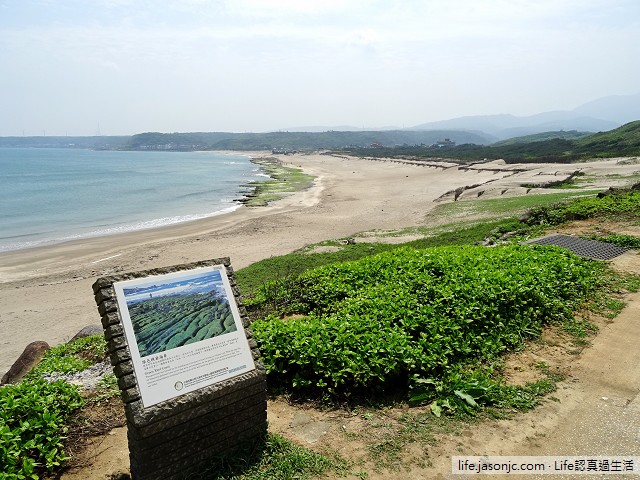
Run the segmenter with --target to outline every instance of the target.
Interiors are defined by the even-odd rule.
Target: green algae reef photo
[[[143,279],[141,285],[124,287],[123,292],[141,358],[150,355],[236,331],[237,329],[230,305],[225,293],[220,272],[215,271],[171,280],[153,280]]]
[[[236,331],[236,325],[227,299],[211,296],[204,296],[200,294],[188,294],[186,295],[175,295],[145,300],[129,307],[136,338],[141,358],[150,355]]]
[[[313,183],[314,177],[303,172],[301,168],[296,168],[289,166],[285,166],[281,161],[276,158],[270,157],[264,158],[255,158],[251,160],[255,165],[260,165],[265,174],[269,176],[269,180],[252,182],[243,186],[252,190],[244,194],[244,197],[238,201],[248,207],[261,207],[280,199],[289,194],[309,188]]]

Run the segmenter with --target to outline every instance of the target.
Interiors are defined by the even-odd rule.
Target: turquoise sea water
[[[86,237],[103,235],[163,226],[212,216],[234,210],[239,204],[233,200],[240,198],[243,184],[265,178],[247,156],[227,155],[211,152],[132,152],[65,149],[36,149],[0,148],[0,251],[14,250]]]

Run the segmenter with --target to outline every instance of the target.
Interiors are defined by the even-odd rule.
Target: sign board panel
[[[256,369],[241,319],[224,265],[214,265],[160,275],[156,275],[113,283],[125,335],[130,352],[144,408]]]

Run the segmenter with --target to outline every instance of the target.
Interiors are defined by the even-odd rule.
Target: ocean
[[[265,176],[247,156],[222,154],[214,152],[154,152],[100,151],[72,149],[20,148],[0,148],[0,252],[16,250],[77,239],[158,227],[209,217],[229,212],[240,206],[235,200],[242,197],[243,185],[251,181],[266,180]]]

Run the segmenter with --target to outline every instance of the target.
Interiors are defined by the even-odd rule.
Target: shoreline
[[[246,206],[252,207],[263,198],[267,199],[262,206],[267,206],[266,201],[272,202],[281,199],[277,197],[274,201],[269,185],[264,189],[262,183],[275,182],[276,178],[272,174],[266,173],[260,173],[256,174],[267,179],[263,181],[257,181],[253,180],[248,183],[240,184],[235,194],[236,197],[231,204],[219,210],[205,214],[186,214],[174,217],[164,217],[138,221],[134,223],[124,225],[122,229],[115,227],[107,227],[102,230],[97,230],[82,234],[69,234],[68,236],[29,242],[24,246],[16,248],[0,249],[0,258],[5,254],[10,254],[24,252],[37,252],[41,249],[48,249],[74,242],[78,244],[97,238],[106,237],[114,237],[147,231],[168,229],[195,222],[207,220],[232,213]],[[285,167],[282,161],[278,159],[274,162],[263,161],[276,158],[263,152],[250,152],[240,155],[231,151],[213,151],[218,154],[241,156],[245,157],[261,171],[276,170],[276,175],[287,177],[287,172],[278,172],[278,164],[283,171],[292,167]],[[274,194],[279,197],[283,197],[298,190],[293,191]],[[0,275],[0,284],[4,281]],[[202,151],[207,154],[211,151]]]
[[[113,236],[147,230],[163,228],[226,214],[235,210],[255,194],[258,184],[267,180],[268,175],[261,174],[265,167],[253,161],[260,158],[260,152],[206,151],[195,151],[186,153],[224,156],[229,158],[222,163],[248,162],[247,167],[253,175],[248,179],[238,180],[235,190],[225,194],[225,198],[204,208],[192,208],[187,210],[183,207],[174,211],[169,211],[165,208],[142,216],[136,215],[130,218],[122,212],[108,221],[90,224],[81,219],[80,222],[71,222],[67,225],[62,224],[62,228],[50,228],[39,231],[17,232],[5,238],[0,246],[0,254],[52,247],[74,241],[81,241],[98,237]],[[59,151],[64,149],[44,149],[44,151],[53,150]],[[89,152],[95,149],[81,149]],[[99,204],[96,209],[101,209]]]
[[[180,215],[179,216],[155,218],[147,220],[142,220],[126,224],[121,227],[107,227],[101,230],[95,230],[85,233],[74,234],[70,233],[65,236],[41,240],[24,242],[23,246],[15,248],[0,249],[0,254],[21,252],[53,247],[71,242],[80,242],[95,238],[123,235],[142,231],[159,229],[176,226],[182,224],[206,219],[231,213],[241,207],[241,203],[242,199],[237,199],[236,203],[219,210],[206,214]]]
[[[85,325],[101,323],[91,287],[97,278],[117,273],[138,271],[220,257],[230,257],[233,269],[239,269],[263,259],[292,252],[307,245],[330,239],[338,239],[372,230],[390,230],[416,226],[429,226],[429,213],[442,201],[451,202],[446,193],[465,186],[482,185],[464,191],[460,200],[474,201],[481,188],[484,193],[481,198],[500,197],[501,191],[508,189],[515,195],[524,195],[526,189],[518,185],[575,170],[577,165],[519,165],[527,171],[515,174],[506,168],[499,172],[495,163],[480,165],[475,169],[444,168],[393,161],[376,161],[316,154],[284,156],[258,153],[278,158],[284,165],[299,168],[315,178],[310,189],[289,194],[266,207],[241,207],[230,213],[160,228],[75,240],[61,244],[0,253],[0,372],[5,373],[30,341],[43,340],[53,346],[68,340]],[[639,166],[617,168],[614,160],[578,165],[590,174],[603,177],[616,172],[628,174],[636,172]],[[605,189],[620,179],[609,177],[599,188]]]
[[[159,226],[99,235],[86,236],[14,250],[0,251],[0,285],[10,282],[23,281],[43,275],[47,277],[62,273],[67,267],[71,268],[76,265],[68,262],[72,256],[78,260],[91,259],[100,252],[104,252],[105,256],[115,250],[135,248],[158,241],[171,240],[202,234],[207,235],[255,218],[295,208],[300,201],[304,204],[315,203],[320,192],[314,190],[318,185],[314,184],[305,191],[289,193],[266,206],[251,207],[239,201],[232,207],[208,216]],[[252,152],[246,155],[252,161],[267,156],[266,152]],[[115,257],[93,259],[92,265]],[[216,153],[227,153],[225,150]]]

